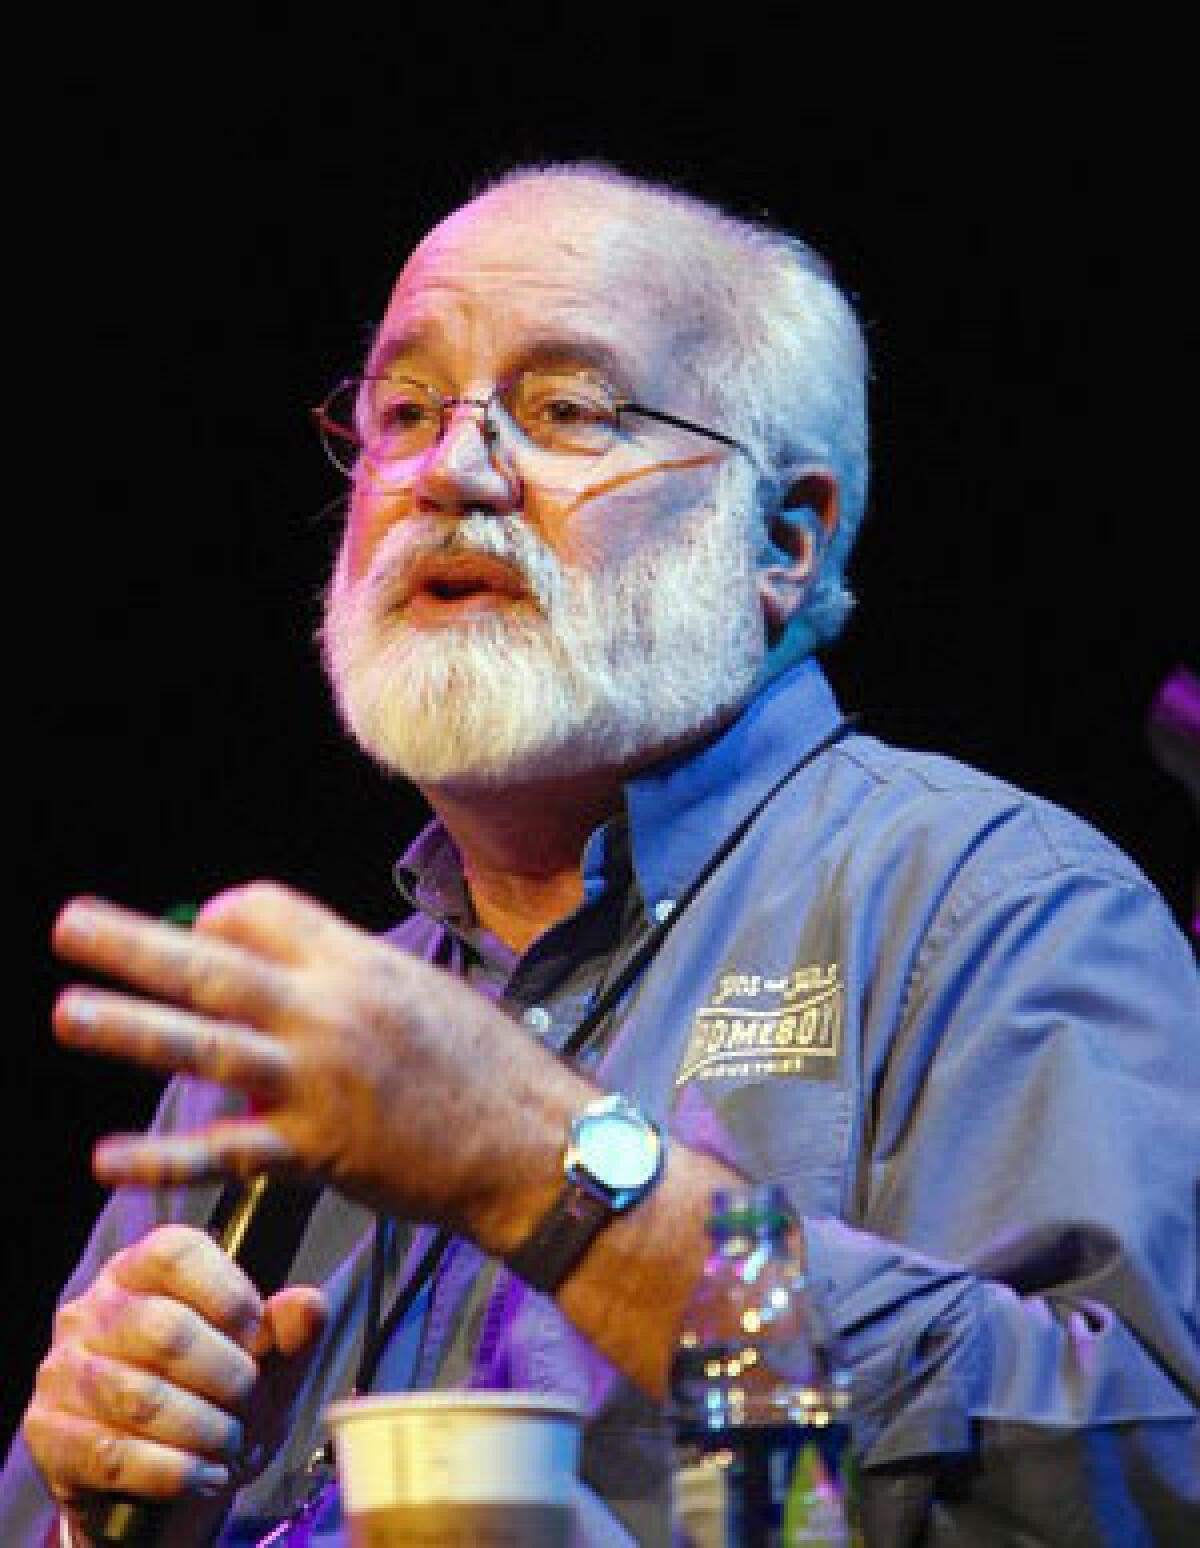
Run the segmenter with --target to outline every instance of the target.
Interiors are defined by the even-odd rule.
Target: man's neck
[[[583,897],[582,855],[588,839],[596,827],[621,809],[622,778],[611,771],[601,774],[501,788],[424,787],[423,794],[452,837],[461,856],[468,889],[477,918],[483,927],[518,952],[581,904]]]

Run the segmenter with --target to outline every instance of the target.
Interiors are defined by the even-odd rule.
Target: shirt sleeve
[[[898,1030],[867,1055],[871,1076],[854,1211],[848,1221],[809,1219],[805,1234],[814,1282],[824,1284],[855,1390],[869,1520],[878,1541],[903,1542],[902,1521],[916,1510],[930,1545],[1030,1541],[1060,1545],[1189,1540],[1200,1524],[1200,1391],[1197,1208],[1200,1168],[1200,1019],[1195,957],[1153,888],[1126,875],[1062,865],[1034,879],[966,893],[938,916],[917,957]]]

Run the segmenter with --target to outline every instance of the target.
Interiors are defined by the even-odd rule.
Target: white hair
[[[717,426],[745,441],[768,476],[782,478],[806,461],[829,467],[839,483],[839,520],[801,614],[789,629],[785,654],[795,658],[836,637],[854,601],[845,583],[846,566],[865,510],[868,484],[867,347],[851,302],[836,283],[826,262],[803,241],[781,230],[731,214],[691,194],[634,177],[606,163],[583,161],[517,166],[486,185],[482,194],[520,184],[557,181],[596,185],[638,207],[617,238],[647,260],[636,271],[647,288],[661,288],[661,308],[677,312],[686,307],[704,329],[704,345],[689,364],[702,397],[723,417]]]

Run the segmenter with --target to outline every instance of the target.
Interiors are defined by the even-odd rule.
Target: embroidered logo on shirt
[[[844,988],[837,964],[805,966],[781,978],[742,973],[723,973],[711,1002],[697,1011],[676,1083],[677,1088],[694,1079],[747,1078],[789,1075],[827,1077],[834,1075],[841,1047]]]

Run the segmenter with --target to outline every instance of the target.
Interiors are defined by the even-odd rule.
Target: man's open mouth
[[[424,556],[415,562],[405,579],[401,601],[408,612],[415,606],[444,607],[473,602],[484,604],[531,600],[529,587],[519,573],[509,564],[490,555],[472,553],[444,554]]]

